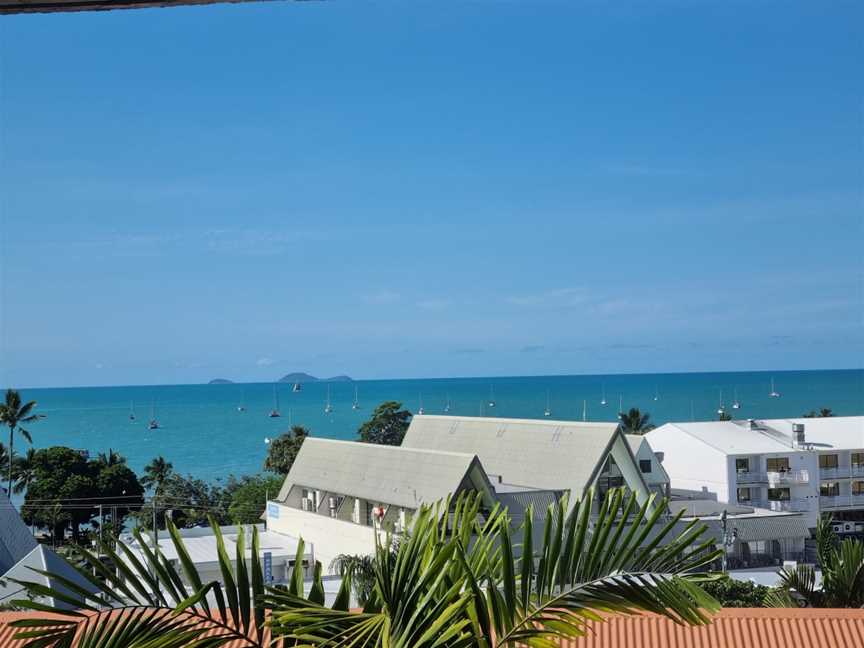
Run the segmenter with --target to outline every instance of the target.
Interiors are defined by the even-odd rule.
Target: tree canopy
[[[619,416],[623,430],[627,434],[644,434],[656,428],[650,421],[650,413],[643,413],[637,408],[630,408],[628,412],[621,412]]]
[[[268,471],[282,475],[287,475],[306,437],[312,435],[306,427],[296,425],[291,427],[289,431],[272,440],[269,444],[268,453],[264,463],[264,469]]]
[[[402,408],[402,403],[394,401],[386,401],[377,406],[368,420],[362,424],[358,431],[358,437],[361,442],[397,446],[401,444],[409,425],[412,415],[410,411]]]

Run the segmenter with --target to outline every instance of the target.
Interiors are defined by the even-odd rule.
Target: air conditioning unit
[[[307,498],[303,498],[301,501],[301,506],[303,511],[310,512],[311,512],[313,508],[311,500]]]
[[[835,533],[843,533],[844,531],[844,524],[840,523],[834,523],[836,524],[832,524],[832,528]]]
[[[843,526],[843,532],[848,533],[854,533],[855,531],[856,526],[854,522],[844,522],[842,526]]]

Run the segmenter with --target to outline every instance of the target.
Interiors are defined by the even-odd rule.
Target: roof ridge
[[[422,448],[403,446],[401,445],[397,446],[385,444],[366,443],[366,442],[335,439],[319,438],[307,437],[305,441],[312,441],[316,443],[323,443],[337,445],[366,448],[376,450],[393,451],[412,452],[433,455],[446,455],[459,457],[472,458],[476,456],[476,453],[469,453]]]

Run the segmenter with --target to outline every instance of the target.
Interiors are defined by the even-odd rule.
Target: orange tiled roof
[[[710,625],[701,627],[679,626],[664,618],[654,615],[626,617],[611,617],[604,623],[591,623],[592,631],[588,636],[562,643],[561,648],[861,648],[864,644],[864,610],[828,609],[729,609],[721,610]],[[42,613],[6,612],[0,614],[0,648],[20,648],[25,642],[12,641],[12,637],[16,630],[5,625],[10,620],[36,616],[45,617]],[[229,648],[239,648],[248,644],[236,641]]]

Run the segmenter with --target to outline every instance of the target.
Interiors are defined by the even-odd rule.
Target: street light
[[[735,543],[738,537],[738,531],[737,526],[733,528],[730,535],[728,528],[728,517],[727,510],[724,509],[721,515],[721,522],[723,534],[722,543],[723,543],[722,560],[722,572],[727,573],[727,548],[734,546]]]

